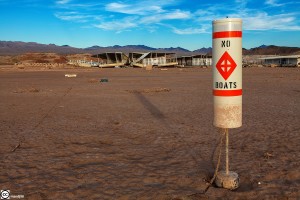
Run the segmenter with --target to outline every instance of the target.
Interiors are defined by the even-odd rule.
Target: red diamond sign
[[[226,50],[225,52],[221,57],[217,63],[216,66],[217,69],[224,79],[227,80],[232,73],[235,69],[237,65],[233,59],[232,58]]]

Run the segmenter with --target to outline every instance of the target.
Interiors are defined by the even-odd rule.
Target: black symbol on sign
[[[230,47],[230,40],[228,40],[224,41],[226,40],[222,41],[221,47],[223,48],[224,47]]]

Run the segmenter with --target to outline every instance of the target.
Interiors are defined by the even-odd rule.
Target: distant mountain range
[[[175,53],[180,56],[183,55],[208,54],[211,55],[212,49],[211,47],[207,48],[201,48],[194,51],[190,51],[186,49],[180,47],[162,48],[154,48],[143,45],[133,45],[119,46],[119,45],[104,47],[98,46],[94,46],[86,48],[77,48],[66,45],[59,46],[54,44],[41,44],[33,42],[6,41],[0,41],[0,55],[17,55],[27,53],[47,53],[70,54],[87,53],[94,54],[106,52],[122,52],[126,53],[133,52],[147,52],[151,51],[156,52],[170,52]],[[271,46],[262,45],[255,48],[247,49],[243,48],[243,55],[279,55],[296,54],[300,54],[300,47],[285,47],[270,45]]]
[[[271,45],[261,45],[261,46],[249,49],[250,50],[244,49],[243,50],[243,54],[246,55],[287,55],[300,54],[300,48],[298,47],[287,47]]]

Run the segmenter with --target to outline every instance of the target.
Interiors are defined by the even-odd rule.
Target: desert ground
[[[213,116],[212,73],[211,68],[170,68],[164,71],[157,69],[150,71],[129,68],[113,69],[63,69],[18,68],[14,66],[0,66],[0,134],[1,138],[0,157],[0,189],[10,190],[11,195],[24,195],[24,199],[36,200],[41,199],[121,199],[181,200],[210,199],[293,199],[300,199],[300,68],[243,68],[243,127],[230,130],[230,169],[238,173],[240,178],[240,187],[234,191],[218,188],[213,185],[204,193],[210,179],[213,175],[217,163],[218,147],[221,135],[220,131],[212,125]],[[220,169],[224,169],[225,151],[223,151]],[[67,78],[64,74],[76,74],[77,78]],[[99,82],[106,77],[109,82]]]

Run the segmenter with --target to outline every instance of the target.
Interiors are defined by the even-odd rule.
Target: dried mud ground
[[[211,186],[206,193],[202,194],[207,185],[207,181],[212,177],[217,161],[219,140],[221,135],[212,125],[212,69],[192,68],[145,71],[141,69],[18,69],[12,66],[1,66],[0,71],[0,132],[1,136],[0,159],[0,189],[9,189],[12,195],[24,195],[26,199],[159,199],[167,200],[212,199],[300,199],[300,68],[243,68],[243,127],[236,129],[230,129],[230,169],[240,175],[240,187],[235,192]],[[66,78],[65,73],[77,73],[77,78]],[[220,167],[224,169],[224,149]],[[108,82],[100,83],[100,78],[107,78]]]

